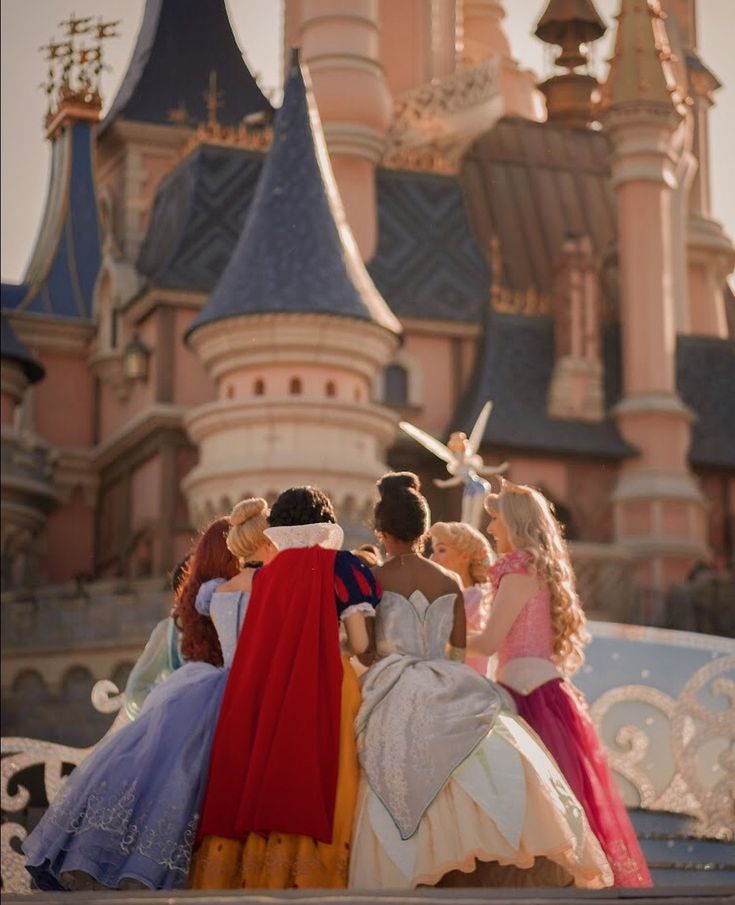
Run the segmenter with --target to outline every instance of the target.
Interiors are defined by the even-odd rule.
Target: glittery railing
[[[78,766],[91,752],[95,746],[77,748],[35,739],[6,737],[1,739],[0,779],[2,786],[0,793],[1,808],[6,818],[0,827],[0,845],[3,893],[31,892],[30,876],[24,868],[25,859],[19,847],[27,835],[27,828],[20,823],[7,820],[7,815],[23,811],[29,803],[30,793],[28,789],[15,780],[18,774],[31,767],[42,766],[44,789],[48,803],[54,799],[66,779],[63,772],[65,766]],[[105,736],[109,735],[126,722],[127,718],[121,709],[125,697],[109,679],[96,682],[91,694],[92,705],[100,712],[109,713],[120,712]],[[11,793],[11,785],[17,786]]]

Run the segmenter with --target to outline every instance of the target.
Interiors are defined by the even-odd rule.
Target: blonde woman
[[[467,623],[457,575],[420,554],[431,516],[415,473],[391,473],[380,479],[373,523],[386,553],[386,562],[372,571],[383,592],[375,617],[375,639],[379,657],[363,676],[361,706],[355,723],[362,774],[350,850],[350,887],[356,889],[407,889],[422,886],[568,885],[595,888],[611,885],[612,875],[606,859],[566,781],[541,745],[520,718],[506,710],[505,692],[463,665]]]
[[[501,558],[489,571],[494,594],[489,620],[483,630],[468,639],[468,652],[488,656],[498,653],[497,680],[513,694],[519,712],[546,744],[582,805],[610,863],[617,886],[651,886],[650,875],[629,818],[618,792],[582,695],[567,679],[584,661],[583,647],[589,638],[585,628],[585,617],[575,589],[575,580],[562,531],[546,498],[533,488],[502,481],[500,492],[486,495],[485,507],[490,516],[488,531]]]
[[[471,526],[461,522],[435,522],[429,530],[432,547],[431,560],[457,574],[462,586],[468,632],[478,632],[483,629],[489,615],[489,597],[488,570],[495,559],[489,543],[481,533]],[[467,657],[465,663],[484,677],[488,674],[489,657]]]

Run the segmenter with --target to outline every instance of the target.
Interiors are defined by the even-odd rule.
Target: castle
[[[119,684],[169,600],[165,576],[187,551],[195,530],[247,494],[273,497],[287,485],[310,482],[330,492],[351,543],[368,539],[374,482],[390,466],[420,473],[436,518],[459,518],[458,498],[431,485],[444,467],[396,428],[401,417],[440,438],[471,427],[487,398],[495,402],[480,451],[488,464],[510,459],[512,480],[542,486],[564,517],[586,605],[597,616],[618,621],[656,619],[667,591],[701,559],[733,560],[735,543],[735,303],[726,285],[735,250],[710,211],[707,115],[719,84],[697,52],[695,0],[621,0],[610,73],[601,85],[586,67],[586,47],[606,31],[590,0],[539,2],[538,38],[560,49],[554,73],[541,84],[515,61],[503,30],[501,0],[285,0],[283,36],[287,72],[283,106],[275,111],[247,69],[230,27],[224,0],[148,0],[132,60],[104,120],[92,60],[74,58],[73,35],[109,26],[70,19],[67,45],[48,46],[53,73],[46,129],[53,161],[42,227],[23,283],[2,285],[2,440],[3,732],[89,743],[100,736],[99,726],[60,727],[53,719],[60,701],[82,703],[93,680],[113,677]]]

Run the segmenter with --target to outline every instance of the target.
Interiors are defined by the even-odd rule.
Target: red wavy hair
[[[216,578],[231,579],[239,570],[237,561],[226,546],[226,536],[230,526],[228,518],[221,518],[212,522],[202,533],[190,557],[184,582],[172,612],[175,622],[181,633],[181,653],[186,660],[203,661],[218,666],[223,665],[223,656],[217,634],[211,619],[198,613],[195,607],[195,600],[200,587],[204,582]]]

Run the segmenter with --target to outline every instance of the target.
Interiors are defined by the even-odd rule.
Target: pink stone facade
[[[293,443],[312,454],[326,435],[366,463],[362,479],[373,481],[372,468],[388,447],[388,465],[413,468],[424,475],[436,517],[457,518],[459,500],[430,486],[443,471],[396,437],[395,422],[402,416],[435,435],[443,435],[473,378],[480,327],[405,319],[402,344],[387,357],[405,369],[409,393],[383,425],[363,429],[359,406],[380,400],[380,369],[356,368],[336,353],[308,360],[284,357],[228,359],[226,330],[205,353],[184,339],[206,296],[195,288],[157,291],[128,276],[149,225],[158,188],[179,159],[191,130],[126,122],[107,130],[97,142],[97,178],[102,217],[118,245],[113,256],[107,252],[97,292],[96,335],[56,333],[52,323],[38,336],[28,316],[13,317],[15,332],[46,369],[46,378],[26,393],[27,416],[34,432],[57,453],[57,500],[34,538],[39,564],[36,584],[63,583],[80,576],[145,578],[166,573],[187,549],[193,530],[206,516],[222,513],[243,492],[274,493],[290,480],[309,481]],[[682,578],[697,559],[732,556],[735,502],[735,465],[695,473],[688,460],[693,416],[677,396],[675,370],[677,319],[674,289],[688,297],[690,332],[722,338],[727,330],[722,286],[733,262],[732,245],[708,218],[706,107],[713,88],[702,87],[695,117],[666,99],[637,97],[625,70],[632,65],[628,43],[635,39],[652,66],[661,66],[652,31],[653,6],[645,8],[638,36],[621,31],[601,119],[613,146],[612,180],[617,208],[623,395],[614,417],[621,435],[639,452],[621,461],[483,447],[486,463],[511,457],[511,479],[541,486],[566,513],[576,541],[627,547],[636,557],[639,582],[661,591]],[[394,102],[430,81],[454,77],[495,58],[498,68],[496,119],[510,114],[536,121],[546,117],[534,79],[515,63],[503,31],[501,2],[438,4],[423,2],[396,4],[389,0],[286,0],[284,25],[286,45],[300,36],[346,216],[364,260],[371,260],[377,239],[375,172],[396,129]],[[603,263],[570,264],[563,286],[577,285],[573,303],[558,315],[556,355],[599,361],[599,286],[585,276]],[[204,411],[214,404],[241,406],[228,488],[194,502],[194,476],[205,443],[226,463],[226,425]],[[684,140],[701,164],[692,203],[700,228],[690,250],[675,247],[674,218],[673,169]],[[236,462],[265,456],[267,431],[281,430],[287,455],[257,487],[237,475]],[[494,124],[459,100],[440,128],[462,128],[461,148]],[[134,339],[151,351],[144,378],[126,376],[125,349]],[[450,141],[431,149],[418,138],[398,150],[445,163],[452,160]],[[367,512],[353,485],[330,463],[333,488],[340,501]],[[345,405],[340,427],[323,427],[317,414],[322,401]],[[579,377],[575,412],[587,412],[588,385],[600,387],[595,368]],[[265,427],[253,413],[277,408],[294,420]],[[13,423],[17,401],[3,391],[2,425]],[[676,282],[675,259],[686,257],[686,287]],[[464,45],[456,44],[457,10],[464,6]],[[355,349],[365,340],[356,332]]]

